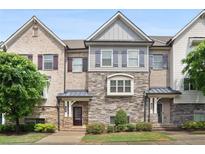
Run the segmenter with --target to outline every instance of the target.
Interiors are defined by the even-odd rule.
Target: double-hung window
[[[153,69],[163,69],[163,55],[161,54],[154,54],[153,57],[152,65]]]
[[[83,70],[82,71],[83,67],[83,62],[82,58],[73,58],[72,63],[72,72],[82,72]]]
[[[113,62],[113,51],[109,49],[103,49],[105,50],[101,50],[101,66],[104,67],[111,67]]]
[[[53,63],[54,63],[53,59],[53,55],[44,55],[43,58],[43,66],[44,70],[52,70],[53,68]]]
[[[185,91],[192,90],[196,90],[196,87],[195,87],[193,82],[188,78],[184,78],[184,89]]]
[[[131,49],[133,50],[128,50],[127,54],[128,52],[128,67],[139,67],[139,50],[135,49]]]

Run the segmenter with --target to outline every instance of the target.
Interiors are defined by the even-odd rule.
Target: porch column
[[[77,101],[68,101],[69,111],[69,117],[72,117],[72,105]]]
[[[68,102],[67,101],[63,102],[65,103],[65,117],[68,117]]]
[[[154,113],[157,113],[157,100],[158,99],[154,98],[154,103],[153,101],[154,105]]]

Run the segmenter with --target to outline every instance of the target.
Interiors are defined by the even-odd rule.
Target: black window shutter
[[[53,61],[54,63],[53,68],[54,70],[58,70],[58,55],[57,54],[53,56]]]
[[[38,56],[38,70],[42,70],[43,56],[44,55],[40,54]]]
[[[145,51],[144,50],[140,50],[139,55],[139,66],[141,67],[145,67],[145,59],[144,61],[145,57]]]
[[[127,67],[127,51],[123,50],[125,51],[122,51],[122,67]]]
[[[83,72],[87,72],[88,68],[88,59],[87,58],[83,58]]]
[[[68,72],[72,72],[72,58],[70,57],[68,57],[68,63],[67,68]]]
[[[118,67],[118,51],[114,50],[113,53],[113,67]]]
[[[168,54],[163,54],[163,68],[166,69],[168,68]]]
[[[95,51],[95,67],[100,67],[100,63],[101,59],[100,61],[101,55],[101,54],[100,50],[96,50],[98,51]]]
[[[153,55],[149,55],[149,67],[152,68],[153,68]]]

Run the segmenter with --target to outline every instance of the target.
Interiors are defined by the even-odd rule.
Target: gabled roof
[[[152,39],[148,36],[140,29],[132,22],[123,14],[119,11],[115,14],[115,15],[111,17],[108,21],[99,28],[90,36],[85,40],[88,41],[89,41],[93,39],[94,38],[105,29],[108,25],[112,24],[115,20],[115,19],[120,18],[128,25],[134,30],[137,32],[143,37],[147,40],[151,42],[152,42]]]
[[[195,23],[197,19],[201,17],[205,12],[205,10],[203,10],[194,18],[186,25],[171,39],[166,43],[169,44],[171,43],[179,36],[187,29]]]
[[[32,22],[36,22],[41,26],[52,36],[54,36],[52,37],[62,45],[65,46],[67,45],[53,32],[44,24],[35,16],[34,16],[29,20],[21,27],[6,40],[2,45],[3,46],[5,45],[13,39],[26,28],[28,27],[26,26],[29,26]]]

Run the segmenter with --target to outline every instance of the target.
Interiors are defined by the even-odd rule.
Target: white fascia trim
[[[22,31],[28,26],[31,22],[36,21],[50,34],[62,45],[65,46],[67,45],[56,35],[46,26],[36,17],[34,16],[28,21],[20,28],[6,40],[2,45],[2,47],[4,46],[14,38]]]
[[[95,32],[89,37],[85,40],[89,41],[93,38],[97,36],[96,35],[108,25],[114,21],[118,16],[120,17],[129,24],[132,28],[138,32],[149,41],[154,41],[151,39],[135,25],[131,22],[130,23],[130,19],[129,21],[128,18],[124,16],[121,12],[117,12],[119,13],[115,13],[117,14],[115,15],[103,25]]]
[[[202,15],[205,13],[205,10],[202,11],[193,19],[179,31],[170,41],[169,44],[170,44],[180,35],[188,28]]]

